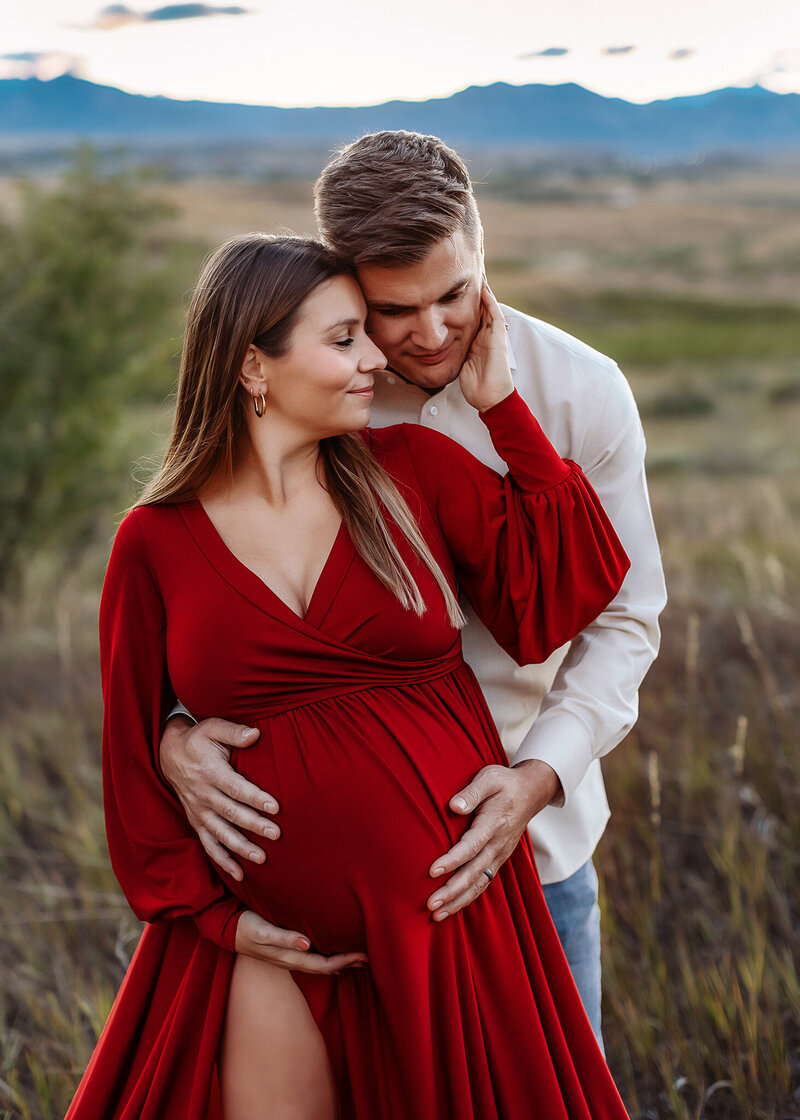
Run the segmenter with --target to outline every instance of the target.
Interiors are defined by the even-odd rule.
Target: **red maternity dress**
[[[104,769],[108,839],[114,868],[136,914],[149,922],[67,1118],[73,1120],[221,1120],[216,1061],[233,959],[236,919],[248,907],[279,925],[304,931],[320,953],[366,950],[370,966],[333,977],[296,976],[326,1041],[337,1083],[342,1120],[617,1120],[627,1115],[596,1045],[544,903],[527,836],[476,903],[439,924],[424,905],[434,886],[427,868],[460,837],[468,823],[448,810],[448,799],[488,763],[506,764],[495,728],[434,581],[396,536],[429,607],[422,619],[403,609],[361,560],[341,528],[302,620],[228,550],[199,503],[139,507],[122,522],[111,557],[101,611],[101,649],[105,706]],[[396,479],[444,572],[468,596],[499,643],[521,662],[539,661],[588,624],[616,594],[628,561],[581,470],[559,459],[517,394],[482,415],[511,473],[504,480],[443,435],[406,424],[366,433],[374,453]],[[155,752],[164,710],[175,694],[199,717],[219,716],[261,728],[257,746],[233,754],[241,772],[279,799],[282,835],[261,867],[248,864],[243,884],[214,870],[157,770]]]

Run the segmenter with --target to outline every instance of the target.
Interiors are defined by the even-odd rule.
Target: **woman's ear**
[[[267,394],[267,358],[253,345],[249,346],[240,371],[239,382],[253,397],[262,393]]]

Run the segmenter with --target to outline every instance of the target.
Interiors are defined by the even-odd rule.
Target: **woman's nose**
[[[366,351],[359,362],[359,369],[365,372],[375,370],[380,370],[386,367],[387,361],[385,355],[367,336],[366,341]]]

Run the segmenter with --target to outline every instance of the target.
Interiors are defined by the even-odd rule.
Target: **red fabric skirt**
[[[433,922],[425,903],[434,886],[427,868],[459,838],[467,823],[447,808],[448,799],[487,763],[506,763],[472,673],[464,664],[436,679],[399,687],[364,688],[254,720],[262,734],[256,747],[235,754],[241,773],[279,797],[282,834],[262,866],[247,865],[244,883],[229,883],[247,905],[279,925],[304,930],[319,953],[365,950],[370,966],[331,977],[294,974],[327,1043],[338,1088],[342,1120],[532,1120],[615,1120],[626,1115],[580,1002],[543,898],[527,836],[476,903],[441,923]],[[190,920],[148,925],[68,1120],[221,1120],[216,1063],[233,956],[198,935]]]

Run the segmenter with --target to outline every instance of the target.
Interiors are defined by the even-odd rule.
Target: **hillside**
[[[137,95],[65,75],[48,82],[32,79],[0,80],[0,137],[6,146],[24,141],[32,145],[85,138],[98,142],[123,142],[127,145],[180,140],[184,142],[260,140],[276,143],[335,144],[370,130],[404,128],[434,133],[457,145],[580,150],[612,153],[625,156],[672,158],[719,152],[800,153],[800,94],[777,94],[758,86],[728,89],[641,105],[601,96],[574,84],[513,86],[502,82],[483,87],[472,86],[451,96],[419,102],[395,101],[368,107],[285,108],[175,100]]]

